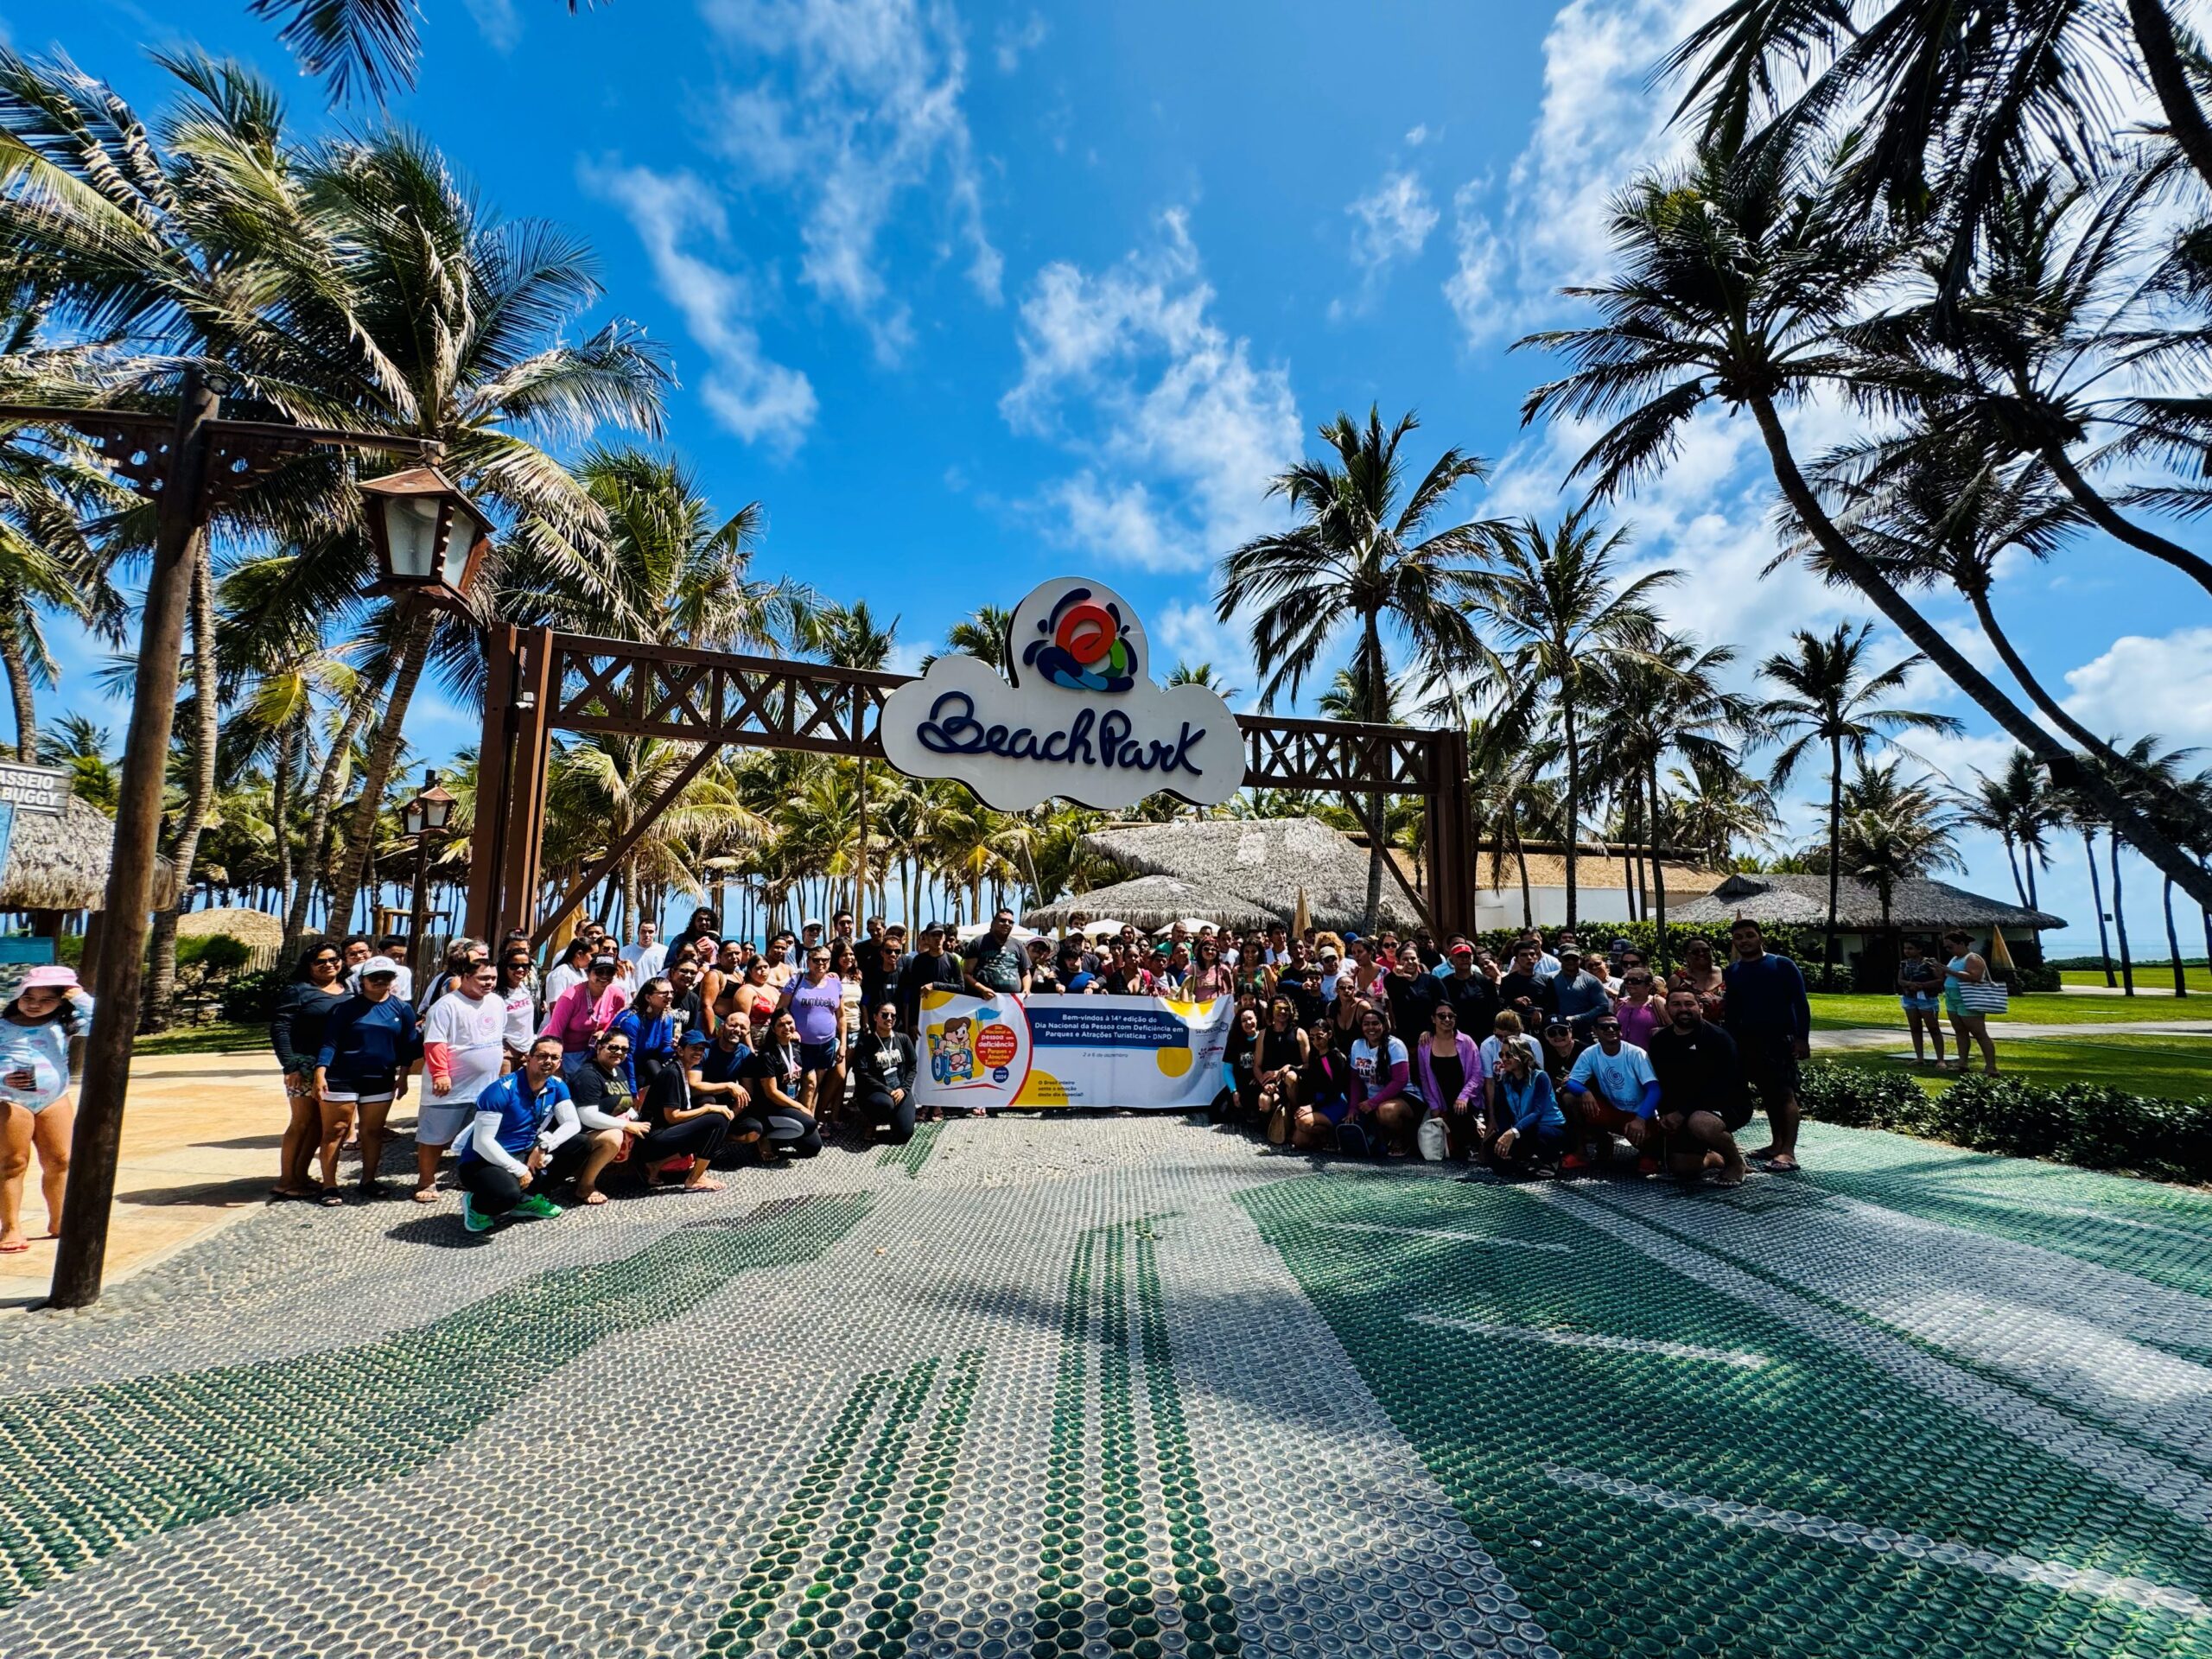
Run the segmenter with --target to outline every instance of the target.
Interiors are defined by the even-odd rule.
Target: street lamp
[[[449,607],[460,606],[488,548],[490,520],[434,466],[424,465],[361,483],[359,487],[369,499],[366,518],[377,559],[380,580],[368,590],[371,594],[412,594]]]
[[[153,555],[142,608],[132,711],[121,766],[100,950],[92,985],[99,1011],[86,1046],[61,1230],[50,1301],[63,1308],[86,1306],[99,1297],[134,1036],[137,1027],[159,840],[166,766],[178,690],[186,613],[194,571],[213,517],[268,473],[319,447],[395,452],[431,461],[442,451],[435,441],[220,417],[220,399],[199,367],[181,373],[175,411],[0,404],[0,422],[67,428],[83,435],[155,511]]]
[[[403,806],[402,817],[404,832],[416,841],[417,857],[411,902],[410,939],[413,969],[418,980],[430,971],[424,952],[427,927],[427,876],[432,842],[448,831],[457,799],[439,785],[436,770],[426,772],[423,789]]]

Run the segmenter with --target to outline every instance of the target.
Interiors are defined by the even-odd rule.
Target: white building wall
[[[1522,893],[1517,886],[1510,886],[1497,893],[1478,888],[1476,903],[1477,926],[1479,931],[1522,926],[1525,916]],[[1629,893],[1625,888],[1578,886],[1578,923],[1624,922],[1630,919]],[[1538,886],[1529,890],[1536,927],[1549,929],[1564,925],[1566,918],[1566,888]]]

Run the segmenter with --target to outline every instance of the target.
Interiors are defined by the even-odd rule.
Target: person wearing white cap
[[[321,1203],[331,1207],[343,1203],[337,1179],[339,1154],[359,1109],[362,1171],[359,1190],[365,1198],[382,1196],[378,1177],[385,1122],[394,1099],[405,1094],[407,1069],[419,1052],[418,1027],[414,1008],[393,991],[400,967],[387,957],[372,956],[358,970],[359,990],[334,1007],[327,1020],[316,1066],[316,1090],[322,1103]]]
[[[69,1091],[69,1039],[88,1028],[92,1005],[71,969],[55,963],[30,967],[16,998],[0,1009],[0,1254],[21,1254],[29,1249],[20,1222],[22,1192],[32,1151],[37,1151],[48,1217],[47,1238],[59,1236],[73,1124],[73,1101]]]

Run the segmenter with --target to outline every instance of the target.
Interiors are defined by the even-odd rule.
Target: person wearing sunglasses
[[[1650,1037],[1668,1022],[1664,998],[1659,992],[1655,975],[1649,968],[1637,964],[1624,968],[1614,1011],[1621,1028],[1624,1044],[1648,1050]]]
[[[1583,1145],[1562,1161],[1562,1168],[1574,1169],[1612,1161],[1615,1134],[1626,1140],[1637,1154],[1639,1173],[1656,1173],[1659,1139],[1651,1124],[1661,1098],[1661,1088],[1645,1051],[1623,1042],[1620,1020],[1610,1012],[1598,1016],[1592,1023],[1593,1042],[1576,1057],[1565,1080],[1564,1093],[1579,1110]]]
[[[338,946],[323,938],[310,943],[278,1003],[270,1024],[270,1039],[283,1078],[290,1118],[281,1141],[279,1178],[270,1196],[276,1200],[305,1199],[318,1196],[308,1170],[321,1138],[321,1112],[313,1076],[328,1014],[348,995],[343,957]]]

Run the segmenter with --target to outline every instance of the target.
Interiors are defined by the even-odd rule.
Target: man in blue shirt
[[[560,1039],[542,1035],[532,1043],[521,1071],[498,1078],[478,1095],[474,1123],[461,1141],[458,1173],[464,1192],[462,1216],[465,1229],[474,1235],[489,1231],[499,1217],[511,1214],[536,1218],[556,1217],[562,1212],[542,1192],[532,1191],[551,1156],[582,1127],[565,1085],[556,1075],[563,1061]]]
[[[1624,1137],[1637,1152],[1639,1173],[1656,1173],[1658,1138],[1652,1131],[1652,1121],[1661,1098],[1661,1089],[1644,1050],[1623,1042],[1618,1019],[1607,1013],[1594,1021],[1595,1042],[1576,1057],[1564,1084],[1565,1092],[1579,1109],[1585,1136],[1582,1150],[1561,1161],[1563,1171],[1587,1167],[1594,1150],[1600,1162],[1610,1161],[1613,1134]]]
[[[1587,1037],[1597,1017],[1612,1010],[1613,1003],[1602,978],[1584,969],[1582,957],[1577,949],[1563,944],[1558,954],[1559,969],[1551,981],[1557,1016],[1568,1020],[1578,1038]]]
[[[1809,1056],[1809,1006],[1802,976],[1792,960],[1767,951],[1758,923],[1739,917],[1730,928],[1733,958],[1724,969],[1724,1025],[1737,1045],[1745,1076],[1757,1091],[1767,1112],[1772,1137],[1770,1146],[1749,1154],[1751,1160],[1775,1173],[1794,1173],[1800,1167],[1795,1154],[1800,1119],[1798,1063]]]

